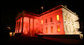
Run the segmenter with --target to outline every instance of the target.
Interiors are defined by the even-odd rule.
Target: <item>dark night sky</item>
[[[14,26],[15,24],[15,17],[17,16],[18,12],[22,12],[24,10],[36,13],[38,14],[42,12],[41,11],[40,7],[43,5],[44,7],[44,11],[48,10],[58,5],[62,4],[63,5],[67,5],[68,8],[74,12],[76,12],[78,15],[80,19],[80,23],[83,24],[83,19],[82,21],[83,17],[83,13],[82,8],[83,10],[82,6],[83,8],[83,0],[29,0],[27,1],[10,1],[12,2],[6,1],[8,2],[4,1],[6,2],[3,1],[1,7],[0,5],[1,9],[1,14],[0,19],[1,17],[0,21],[1,19],[1,26],[8,26],[9,25]],[[82,27],[82,26],[81,25],[81,27]]]

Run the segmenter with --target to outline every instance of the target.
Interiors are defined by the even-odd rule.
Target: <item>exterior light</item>
[[[80,39],[83,39],[83,34],[80,34]]]
[[[12,36],[12,32],[9,32],[10,38]]]
[[[13,36],[15,36],[15,32],[13,32]]]
[[[44,7],[42,5],[41,7],[42,11]]]

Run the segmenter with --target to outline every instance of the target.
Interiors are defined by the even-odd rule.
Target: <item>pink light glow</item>
[[[55,11],[50,12],[39,17],[33,16],[28,14],[24,14],[25,16],[23,20],[23,34],[27,35],[34,36],[35,34],[44,34],[44,35],[64,35],[66,33],[64,32],[64,26],[63,26],[63,16],[62,16],[62,8],[58,9],[58,10],[54,10]],[[16,33],[21,33],[21,30],[22,30],[22,17],[20,19],[16,20],[16,28],[15,28],[15,33],[18,29],[19,28],[19,32]],[[19,22],[20,21],[20,28],[19,28],[19,24],[17,24],[17,22]],[[59,20],[57,20],[57,15],[59,15]],[[57,26],[59,26],[60,31],[58,32],[58,27]],[[52,22],[50,21],[52,17]],[[47,18],[47,22],[45,22]],[[53,29],[51,29],[51,26]],[[44,20],[42,21],[42,20]],[[46,29],[46,28],[48,28]],[[46,31],[48,31],[46,32]],[[42,23],[41,23],[42,22]]]

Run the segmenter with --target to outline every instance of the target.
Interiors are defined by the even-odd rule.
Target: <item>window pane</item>
[[[53,26],[51,26],[51,33],[53,33]]]
[[[42,34],[43,32],[43,27],[42,29]]]
[[[57,29],[57,31],[60,32],[60,26],[58,24]]]
[[[50,20],[52,23],[52,18]]]
[[[57,17],[57,21],[59,21],[59,15],[55,16]]]
[[[43,18],[41,21],[41,24],[43,24]]]
[[[46,22],[47,24],[47,20],[46,18]]]
[[[48,28],[46,26],[46,33],[48,33]]]

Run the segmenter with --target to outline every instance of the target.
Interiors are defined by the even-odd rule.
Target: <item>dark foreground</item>
[[[58,45],[69,44],[82,44],[82,40],[78,39],[63,39],[57,38],[45,37],[25,37],[21,36],[19,37],[1,37],[0,40],[0,44],[5,45],[3,44],[8,45],[15,45],[19,44],[20,45],[20,44],[24,45],[28,44],[32,45],[30,44],[54,44]]]

